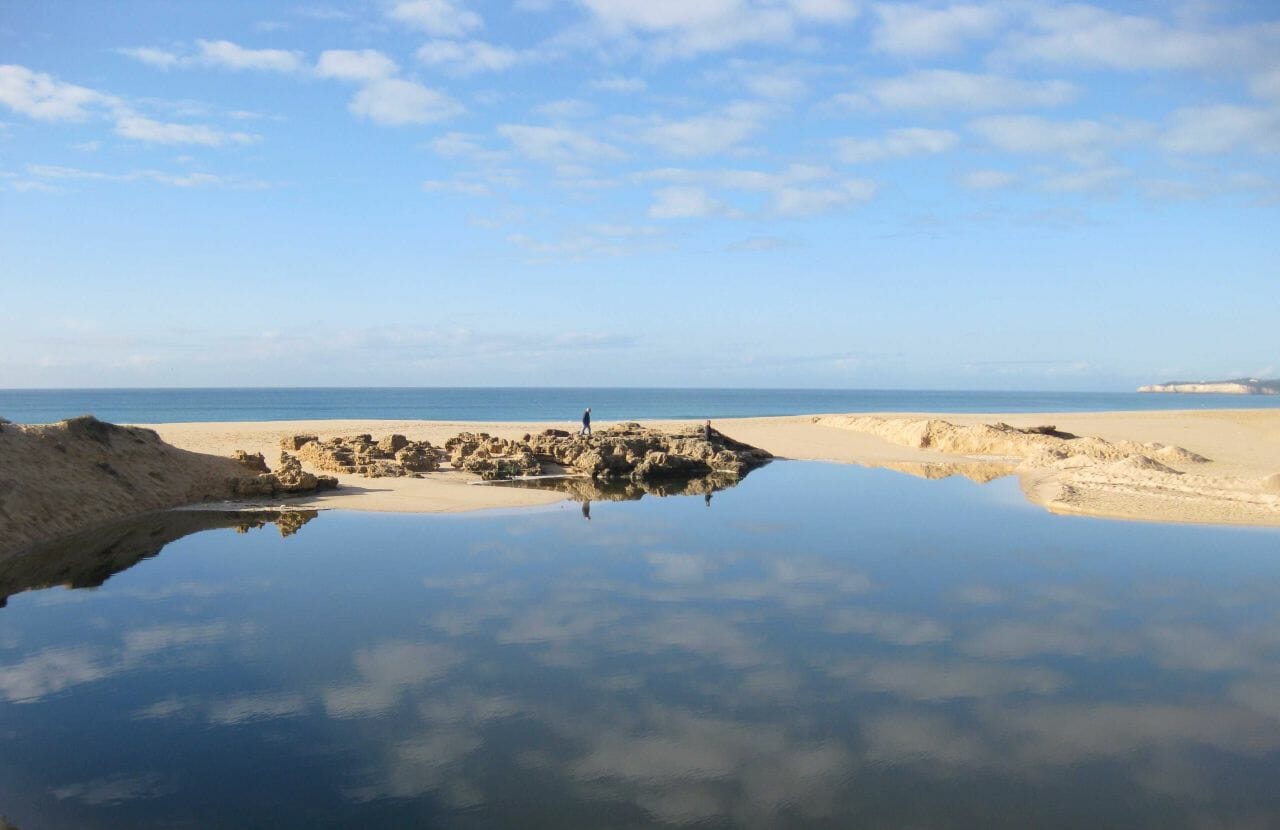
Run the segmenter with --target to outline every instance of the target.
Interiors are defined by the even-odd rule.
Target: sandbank
[[[917,413],[834,414],[717,420],[716,427],[731,437],[762,448],[781,458],[828,461],[886,468],[930,478],[961,474],[981,483],[1002,475],[1017,474],[1027,498],[1053,512],[1138,520],[1280,526],[1280,409],[1119,412],[943,414]],[[552,427],[575,430],[577,423],[368,420],[290,421],[147,424],[166,441],[184,450],[226,456],[236,450],[263,453],[270,463],[279,457],[281,437],[294,434],[340,435],[397,433],[438,445],[461,431],[479,431],[510,439]],[[472,475],[449,471],[413,478],[366,478],[340,475],[340,490],[290,501],[300,507],[405,512],[448,512],[551,504],[564,498],[557,493],[480,485]],[[1025,428],[1047,425],[1098,442],[1067,442],[1050,454],[1037,436],[991,441],[983,425],[1000,423]],[[947,446],[920,446],[922,428],[941,420],[953,426]],[[645,421],[645,425],[664,429],[690,425],[690,421]],[[1187,450],[1183,454],[1157,445]]]

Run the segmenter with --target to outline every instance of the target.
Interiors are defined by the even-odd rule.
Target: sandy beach
[[[1138,520],[1280,526],[1280,409],[1008,414],[839,414],[717,420],[722,432],[786,459],[817,460],[886,468],[930,478],[961,474],[981,483],[1002,475],[1016,474],[1028,499],[1054,512]],[[577,424],[362,420],[148,424],[166,441],[185,450],[225,456],[237,450],[263,454],[272,463],[279,455],[281,437],[302,432],[326,436],[370,433],[376,437],[393,433],[438,444],[461,431],[480,431],[511,439],[552,427],[576,430]],[[291,501],[302,507],[404,512],[448,512],[551,504],[563,498],[555,493],[480,485],[473,476],[453,471],[426,474],[423,478],[366,478],[340,475],[341,490]],[[983,426],[1002,423],[1019,429],[1047,426],[1091,441],[1058,441],[1035,436],[993,435]],[[945,443],[921,436],[940,429],[937,421],[947,422]],[[690,424],[683,421],[648,421],[646,425],[665,429]]]

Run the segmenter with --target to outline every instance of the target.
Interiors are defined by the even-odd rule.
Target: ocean
[[[1280,396],[1190,395],[1090,392],[684,388],[272,388],[0,390],[0,416],[18,423],[48,423],[88,413],[116,423],[147,423],[337,419],[370,419],[476,421],[576,421],[589,405],[596,421],[754,417],[816,413],[883,412],[980,413],[1160,410],[1280,407]]]

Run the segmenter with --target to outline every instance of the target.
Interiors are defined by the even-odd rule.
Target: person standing
[[[588,436],[592,435],[591,422],[591,410],[589,406],[584,412],[582,418],[582,427],[579,434]]]
[[[709,442],[712,440],[713,430],[711,425],[711,421],[708,419],[705,423],[703,430],[704,435],[704,439]]]

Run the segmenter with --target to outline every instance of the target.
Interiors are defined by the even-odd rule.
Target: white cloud
[[[623,93],[633,93],[642,92],[647,89],[647,84],[642,78],[613,75],[591,81],[589,85],[592,89],[608,92]]]
[[[967,188],[977,190],[993,190],[1008,187],[1016,181],[1016,176],[1006,171],[994,170],[975,170],[967,173],[961,177],[961,183]]]
[[[1161,146],[1169,152],[1180,154],[1216,154],[1229,152],[1241,146],[1260,152],[1280,152],[1280,111],[1224,104],[1212,106],[1182,108],[1173,113],[1170,127],[1160,140]]]
[[[215,147],[231,144],[250,144],[258,140],[257,136],[242,132],[225,132],[205,126],[162,122],[135,115],[125,115],[116,120],[115,132],[126,138],[150,143],[171,144],[191,144]]]
[[[451,118],[463,112],[462,106],[445,94],[411,81],[389,78],[375,81],[359,91],[350,102],[349,109],[354,115],[366,118],[381,126],[394,126],[431,123]]]
[[[838,158],[847,163],[860,163],[912,156],[937,154],[946,151],[959,142],[959,136],[952,131],[921,128],[902,128],[888,131],[883,137],[870,139],[854,138],[838,139],[834,142]]]
[[[769,213],[780,216],[816,215],[846,205],[868,200],[873,197],[877,189],[875,183],[864,179],[842,179],[828,167],[796,164],[777,172],[738,169],[711,171],[668,168],[651,171],[640,176],[640,180],[665,182],[674,186],[658,191],[669,195],[668,203],[660,203],[663,210],[672,211],[697,205],[696,192],[705,193],[707,187],[766,194],[769,199]],[[721,203],[711,200],[720,207],[713,212],[728,213]],[[651,208],[650,215],[659,216]]]
[[[109,173],[55,165],[27,165],[28,174],[40,180],[112,182],[150,182],[184,188],[211,186],[245,190],[259,190],[271,187],[268,182],[221,176],[200,172],[171,173],[157,170],[133,170],[123,173]]]
[[[1280,100],[1280,66],[1254,76],[1250,81],[1250,90],[1257,97],[1276,100]]]
[[[745,89],[753,95],[761,98],[781,100],[794,99],[802,97],[808,92],[808,85],[800,78],[777,71],[768,71],[743,76],[741,82]]]
[[[213,41],[197,40],[198,59],[202,64],[238,71],[249,70],[275,71],[284,73],[299,71],[303,66],[303,60],[300,53],[276,49],[247,49],[226,40]]]
[[[371,81],[392,76],[397,73],[398,67],[395,61],[376,50],[365,49],[361,50],[325,50],[318,58],[315,71],[318,76],[353,81]]]
[[[147,47],[137,47],[135,48],[121,48],[116,52],[141,62],[162,69],[168,69],[178,65],[181,59],[173,52],[157,48]]]
[[[1088,168],[1083,170],[1048,175],[1044,181],[1044,187],[1049,191],[1078,193],[1096,191],[1109,188],[1119,179],[1130,176],[1132,172],[1127,168],[1115,165]]]
[[[995,74],[972,73],[953,70],[923,70],[892,78],[883,79],[872,83],[865,97],[857,92],[837,98],[856,105],[867,101],[889,109],[954,110],[985,110],[1057,105],[1072,101],[1079,91],[1073,84],[1061,80],[1027,81]]]
[[[873,44],[878,50],[892,54],[908,56],[923,56],[954,52],[971,40],[991,37],[1003,22],[1004,16],[998,5],[979,5],[961,4],[938,9],[908,4],[877,4],[874,10],[879,21],[873,33]]]
[[[479,15],[450,0],[403,0],[394,4],[389,13],[392,18],[434,35],[444,37],[458,37],[483,26],[483,22]]]
[[[549,119],[560,120],[582,118],[592,111],[591,105],[584,101],[577,99],[561,99],[541,104],[534,108],[535,112]]]
[[[737,102],[714,112],[683,120],[658,123],[643,130],[639,136],[640,140],[672,155],[683,156],[709,155],[726,151],[736,146],[760,130],[770,108],[754,102]]]
[[[424,180],[421,185],[422,189],[426,192],[450,192],[472,196],[486,196],[491,195],[492,191],[488,185],[482,182],[462,179],[452,180]]]
[[[703,187],[666,187],[655,191],[654,200],[648,211],[649,216],[657,219],[698,218],[729,213],[725,204],[711,197]]]
[[[1136,123],[1110,125],[1087,119],[1056,121],[1034,116],[1020,115],[1016,116],[994,116],[978,119],[970,123],[970,128],[998,148],[1011,152],[1033,154],[1062,155],[1081,163],[1094,163],[1108,149],[1138,140],[1150,134],[1148,125]]]
[[[1074,4],[1062,6],[1045,6],[1031,16],[1031,25],[1035,33],[1015,37],[1000,54],[1015,59],[1077,66],[1096,66],[1127,70],[1208,68],[1262,60],[1276,48],[1277,34],[1272,27],[1252,27],[1205,29],[1177,28],[1154,18],[1123,14],[1095,6]]]
[[[806,216],[820,214],[853,203],[868,201],[875,195],[876,187],[874,183],[863,180],[849,180],[836,187],[807,188],[795,187],[784,187],[774,193],[773,212],[781,216]]]
[[[33,71],[23,66],[10,64],[0,66],[0,102],[19,113],[38,120],[57,121],[70,121],[83,120],[90,116],[89,107],[96,105],[113,105],[116,99],[88,88],[60,81],[47,74]]]
[[[509,141],[518,152],[532,160],[552,164],[576,164],[586,161],[622,159],[625,154],[617,148],[578,131],[564,127],[554,127],[531,125],[504,124],[497,127],[497,132]]]
[[[505,162],[510,159],[510,152],[490,149],[484,146],[476,135],[458,132],[450,132],[433,139],[429,145],[434,152],[448,158],[464,158],[480,164],[491,165]]]
[[[857,17],[860,11],[859,4],[850,0],[789,0],[788,4],[797,16],[803,19],[831,22],[845,22],[850,21]]]
[[[636,35],[650,36],[649,46],[659,58],[682,57],[729,49],[748,43],[786,42],[795,39],[797,26],[805,23],[830,24],[852,20],[857,14],[857,4],[848,0],[702,0],[693,3],[687,0],[578,0],[592,15],[597,26],[606,36],[621,37]]]
[[[458,72],[466,74],[489,71],[500,71],[510,68],[522,59],[521,53],[507,47],[476,40],[463,41],[449,40],[432,40],[420,47],[416,54],[418,60],[427,65],[444,66]]]

